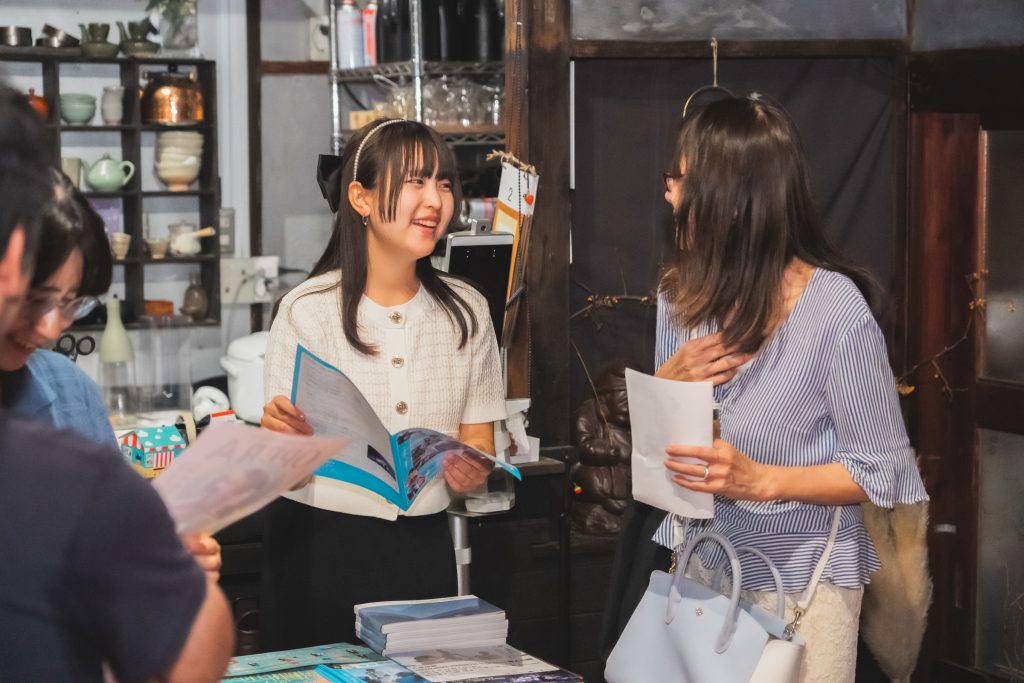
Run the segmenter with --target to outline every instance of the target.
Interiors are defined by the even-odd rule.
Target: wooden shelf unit
[[[41,94],[49,106],[50,157],[55,167],[59,168],[64,134],[87,135],[114,134],[120,136],[121,159],[134,163],[136,173],[121,191],[105,192],[91,191],[82,177],[82,192],[90,199],[120,199],[124,232],[132,236],[127,258],[115,261],[115,267],[123,268],[125,293],[122,305],[122,317],[127,328],[136,328],[144,312],[146,268],[172,264],[196,264],[210,303],[207,320],[194,324],[198,326],[218,325],[221,318],[219,268],[220,248],[218,235],[202,239],[203,252],[195,257],[171,257],[153,260],[146,252],[144,229],[145,202],[150,198],[185,197],[197,205],[200,227],[212,226],[217,229],[220,204],[220,182],[218,169],[216,64],[212,60],[164,57],[98,59],[82,57],[79,50],[71,49],[0,47],[0,62],[33,62],[41,64],[43,88]],[[61,66],[68,64],[112,65],[118,68],[118,81],[125,88],[123,123],[113,125],[94,123],[80,125],[64,123],[60,118]],[[202,163],[198,179],[187,191],[142,190],[142,174],[152,171],[141,166],[143,135],[165,131],[196,131],[204,137]],[[143,74],[148,71],[159,71],[172,65],[195,69],[203,98],[204,121],[194,124],[154,124],[143,122],[139,94],[145,85]],[[91,315],[84,323],[74,326],[75,330],[96,329],[96,323]],[[100,120],[100,93],[96,93],[97,111],[93,121]]]

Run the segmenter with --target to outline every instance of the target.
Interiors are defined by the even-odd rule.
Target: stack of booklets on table
[[[505,643],[508,631],[508,623],[503,610],[477,597],[471,595],[427,600],[366,603],[355,606],[356,635],[372,649],[386,656],[404,652],[453,647],[486,647]]]

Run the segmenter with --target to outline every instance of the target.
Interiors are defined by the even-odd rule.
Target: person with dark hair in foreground
[[[105,665],[120,683],[140,683],[154,680],[195,683],[219,681],[233,649],[232,623],[226,602],[213,573],[205,574],[175,535],[173,523],[155,491],[126,464],[113,445],[99,445],[47,424],[27,422],[3,410],[0,414],[0,606],[0,681],[101,682]],[[22,307],[39,236],[39,219],[53,196],[53,183],[42,155],[47,146],[40,123],[22,95],[0,85],[0,335],[5,334]]]

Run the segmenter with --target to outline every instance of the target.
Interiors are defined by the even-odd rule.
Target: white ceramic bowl
[[[167,163],[201,163],[201,156],[190,152],[172,150],[174,151],[165,151],[159,154],[156,160],[156,164]]]
[[[157,147],[157,156],[172,152],[191,155],[199,155],[203,154],[203,146],[195,146],[188,144],[182,144],[180,145],[171,145],[164,147]]]
[[[182,164],[164,163],[156,164],[156,174],[159,179],[166,184],[169,190],[174,191],[186,191],[191,183],[198,177],[199,171],[199,164],[186,163]]]
[[[176,144],[180,143],[187,144],[202,144],[203,140],[203,135],[196,133],[189,133],[168,132],[157,135],[157,139],[158,143],[165,144]]]

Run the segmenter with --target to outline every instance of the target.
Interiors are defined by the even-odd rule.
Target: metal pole
[[[411,35],[411,55],[413,75],[413,85],[415,118],[418,122],[423,120],[423,85],[424,75],[422,45],[422,7],[421,0],[409,0],[409,4]]]
[[[340,94],[341,84],[339,79],[340,63],[340,56],[338,42],[337,0],[329,0],[328,6],[329,16],[330,64],[331,98],[332,130],[331,145],[332,153],[337,156],[341,156],[342,146],[342,134]]]
[[[449,526],[453,542],[456,566],[457,590],[457,595],[462,596],[471,594],[470,581],[470,575],[471,553],[468,524],[468,520],[465,516],[448,511]]]

